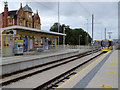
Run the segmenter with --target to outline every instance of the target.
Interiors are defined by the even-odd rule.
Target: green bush
[[[120,50],[120,46],[116,49]]]

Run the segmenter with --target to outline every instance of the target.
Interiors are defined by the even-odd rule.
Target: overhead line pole
[[[88,18],[87,20],[87,42],[86,40],[87,43],[86,44],[88,48]]]
[[[105,40],[106,38],[106,27],[105,29]]]
[[[94,15],[92,13],[92,57],[93,55],[93,35],[94,23]]]
[[[59,32],[59,0],[58,1],[58,34]],[[58,37],[58,49],[59,47],[59,35]]]

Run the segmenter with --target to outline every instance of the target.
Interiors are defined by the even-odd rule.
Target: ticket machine
[[[14,47],[14,54],[17,55],[23,54],[23,40],[15,40]]]

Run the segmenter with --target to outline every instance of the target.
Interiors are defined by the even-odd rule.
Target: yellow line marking
[[[109,64],[115,66],[117,64]]]
[[[96,60],[83,69],[71,78],[64,83],[58,87],[56,88],[61,88],[62,87],[74,78],[84,71],[89,67],[92,65],[102,57],[105,55],[104,53],[104,55],[100,57]]]
[[[115,73],[117,72],[109,71],[105,71],[108,73]]]
[[[114,61],[118,61],[116,60],[111,60]]]
[[[100,87],[105,88],[113,88],[113,86],[108,85],[104,84],[102,85],[100,85]]]

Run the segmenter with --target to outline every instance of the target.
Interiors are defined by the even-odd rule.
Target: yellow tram
[[[103,39],[102,41],[101,39],[101,51],[105,52],[109,51],[113,49],[113,42],[111,40],[107,39]]]

